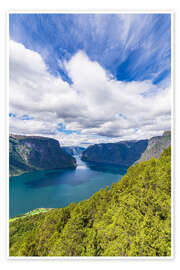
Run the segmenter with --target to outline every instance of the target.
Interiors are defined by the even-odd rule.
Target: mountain
[[[148,144],[146,149],[142,154],[140,158],[137,162],[140,162],[148,160],[153,157],[156,158],[158,158],[164,150],[165,149],[169,146],[171,145],[171,131],[165,131],[162,136],[160,136],[152,137],[152,138],[148,140]]]
[[[54,139],[42,137],[34,136],[30,136],[10,135],[9,140],[9,170],[10,176],[18,175],[27,172],[39,170],[61,169],[64,168],[76,168],[76,160],[70,155],[64,152],[61,148],[58,141]]]
[[[140,163],[136,164],[128,169],[127,173],[118,183],[114,183],[110,189],[107,187],[94,194],[91,198],[78,203],[72,203],[65,208],[48,210],[49,209],[42,209],[21,217],[17,217],[11,220],[9,224],[10,256],[124,256],[171,256],[171,152],[170,147],[163,152],[159,159],[153,159]]]
[[[144,152],[147,147],[148,143],[148,140],[142,140],[138,141],[124,141],[116,143],[109,143],[97,144],[90,146],[84,151],[82,153],[82,160],[84,161],[101,163],[116,164],[114,165],[129,166],[133,164],[133,163],[141,157],[142,152]]]
[[[86,149],[84,147],[76,146],[64,146],[62,147],[61,147],[64,151],[73,156],[78,155],[79,155]]]
[[[149,159],[153,157],[158,158],[165,148],[171,145],[171,132],[167,131],[161,136],[157,136],[152,138],[148,140],[128,141],[123,141],[116,143],[111,143],[97,144],[90,146],[84,151],[82,153],[82,160],[85,161],[113,164],[124,166],[130,166],[136,162],[144,161]]]

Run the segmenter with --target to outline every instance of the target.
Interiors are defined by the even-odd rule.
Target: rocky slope
[[[85,161],[101,163],[116,164],[116,165],[129,166],[140,161],[148,160],[153,157],[158,158],[165,148],[166,149],[171,143],[171,132],[167,131],[161,136],[154,137],[148,140],[130,141],[124,141],[116,143],[112,143],[98,144],[90,146],[84,151],[82,153],[82,160]]]
[[[64,146],[62,147],[61,147],[64,151],[73,156],[76,155],[80,155],[85,149],[85,148],[78,146]]]
[[[140,162],[148,160],[153,157],[156,158],[158,158],[161,154],[167,147],[171,145],[171,131],[165,131],[162,136],[160,136],[152,137],[152,138],[148,140],[148,145],[146,149],[142,154],[140,158],[137,162]]]
[[[10,176],[18,175],[27,172],[38,170],[60,169],[63,168],[76,168],[76,160],[70,155],[62,150],[60,146],[58,141],[50,138],[41,137],[33,136],[27,136],[11,135],[9,138],[9,170]]]

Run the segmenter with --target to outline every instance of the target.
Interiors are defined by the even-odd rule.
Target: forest
[[[11,220],[9,224],[10,242],[10,256],[124,256],[171,256],[171,147],[168,147],[161,155],[159,159],[154,158],[134,165],[129,168],[125,176],[117,183],[112,184],[111,188],[107,187],[101,190],[88,199],[77,203],[71,203],[68,207],[52,209],[46,212],[40,212],[34,215],[28,215]]]

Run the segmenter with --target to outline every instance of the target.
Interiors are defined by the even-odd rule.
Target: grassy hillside
[[[163,152],[159,159],[152,159],[135,165],[129,168],[127,173],[118,183],[114,183],[111,188],[102,189],[90,198],[77,204],[73,203],[64,208],[50,210],[46,212],[33,215],[29,215],[23,218],[18,218],[10,222],[10,256],[171,256],[171,152],[170,147]]]

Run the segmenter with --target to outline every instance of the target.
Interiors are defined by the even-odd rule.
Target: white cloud
[[[69,62],[62,63],[73,83],[74,84],[70,85],[59,77],[55,77],[49,74],[47,70],[44,62],[39,54],[33,51],[27,49],[21,44],[10,40],[10,112],[16,114],[16,118],[11,119],[10,124],[10,132],[26,134],[50,135],[59,138],[65,144],[92,143],[106,141],[116,141],[124,139],[134,139],[147,138],[155,135],[159,135],[165,130],[170,129],[170,89],[166,85],[159,89],[149,81],[135,82],[126,82],[116,81],[111,74],[108,74],[99,63],[91,61],[86,54],[80,51],[71,58]],[[65,134],[57,131],[59,121],[63,123],[67,129],[81,131],[80,135],[75,133],[71,134]],[[28,115],[34,118],[30,120],[21,120],[22,115]]]
[[[54,135],[56,134],[57,126],[56,120],[54,123],[53,121],[49,122],[38,120],[23,120],[15,118],[11,118],[10,121],[10,133],[17,134],[24,134],[22,135],[29,134],[35,134],[50,135]]]

